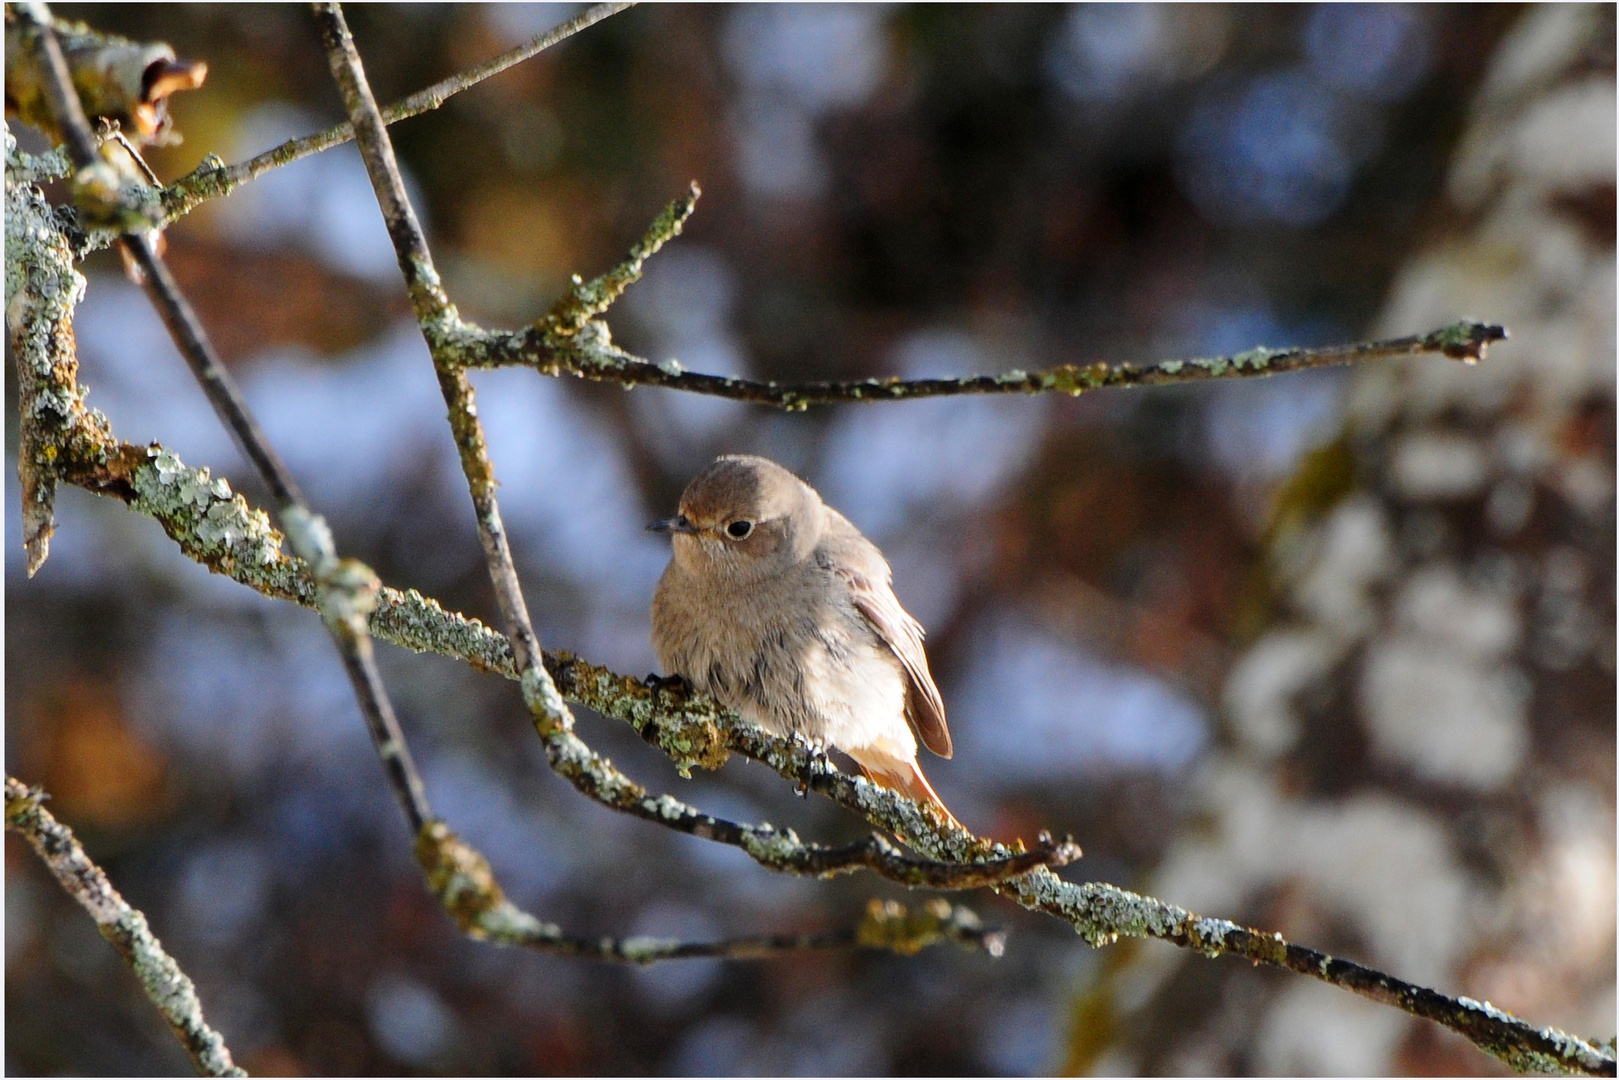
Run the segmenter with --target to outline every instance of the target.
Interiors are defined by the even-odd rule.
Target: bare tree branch
[[[143,233],[121,238],[143,271],[161,314],[220,416],[280,502],[283,522],[301,558],[315,565],[317,601],[332,628],[377,747],[414,832],[421,836],[434,819],[376,668],[364,622],[378,590],[373,574],[357,562],[336,560],[328,529],[311,511],[259,427],[164,264]],[[904,884],[967,889],[1028,872],[1036,866],[1069,861],[1080,853],[1075,845],[1044,840],[1034,850],[967,866],[906,857],[878,835],[837,849],[802,843],[791,831],[739,824],[712,817],[667,796],[654,798],[598,757],[563,724],[550,739],[554,758],[568,762],[577,787],[615,809],[691,834],[740,847],[767,867],[789,873],[828,876],[864,867]],[[482,477],[480,511],[487,543],[498,552],[509,584],[501,595],[516,605],[516,626],[528,625],[492,494],[493,484],[466,377],[458,374],[444,380],[459,434],[471,475]],[[392,229],[402,246],[401,264],[411,273],[419,317],[426,323],[444,314],[447,304],[432,272],[430,257],[408,204],[398,201],[390,207]],[[71,149],[84,169],[97,162],[97,148],[82,116],[71,115],[72,89],[61,84],[57,97],[68,114],[59,126],[79,137]],[[335,585],[342,585],[343,618],[331,617]],[[42,44],[54,41],[47,22],[40,35]],[[389,157],[395,189],[404,190]]]
[[[1592,1043],[1552,1028],[1537,1028],[1488,1005],[1420,987],[1357,964],[1283,941],[1277,935],[1193,914],[1180,907],[1101,883],[1070,884],[1041,870],[1002,888],[1017,903],[1062,918],[1095,946],[1122,937],[1153,937],[1212,956],[1227,953],[1317,978],[1451,1028],[1522,1071],[1569,1071],[1602,1076],[1614,1076],[1614,1057]],[[547,668],[564,698],[631,725],[646,741],[663,749],[683,772],[695,766],[716,767],[730,751],[761,762],[794,783],[808,775],[811,788],[940,858],[983,858],[998,850],[993,842],[944,831],[921,807],[888,790],[821,764],[807,748],[768,734],[702,698],[614,673],[562,652],[546,656]],[[477,670],[518,678],[510,647],[502,635],[476,620],[447,611],[429,597],[385,588],[370,622],[376,636],[410,649],[460,658]],[[253,559],[224,560],[192,539],[180,543],[189,556],[268,595],[312,605],[307,569],[272,547],[273,563],[258,566]],[[127,481],[91,488],[117,496]],[[152,514],[146,499],[129,499],[133,509]],[[195,530],[164,524],[173,535],[188,536]]]
[[[127,903],[96,864],[87,855],[70,829],[56,820],[42,805],[46,795],[7,775],[5,829],[26,839],[65,891],[88,912],[105,938],[114,946],[130,968],[147,996],[163,1015],[200,1074],[210,1076],[247,1076],[246,1072],[235,1065],[223,1037],[206,1023],[194,984],[154,936],[144,914]]]
[[[331,68],[342,92],[419,321],[433,357],[478,518],[480,534],[524,696],[552,762],[583,791],[601,800],[623,782],[604,762],[582,755],[583,746],[572,734],[573,719],[541,657],[512,561],[494,492],[493,473],[465,368],[465,330],[442,288],[421,228],[408,201],[387,134],[338,4],[315,6]],[[1224,921],[1196,917],[1180,908],[1104,885],[1073,886],[1043,868],[994,888],[1025,906],[1062,917],[1095,944],[1111,940],[1122,932],[1155,936],[1212,954],[1231,950],[1255,960],[1309,971],[1316,976],[1447,1024],[1518,1067],[1544,1058],[1583,1068],[1612,1062],[1581,1041],[1555,1037],[1461,999],[1450,999],[1302,949],[1296,966],[1287,946],[1259,950],[1261,935]],[[942,824],[911,801],[859,778],[848,778],[807,752],[726,716],[728,745],[789,775],[807,776],[809,784],[938,858],[961,859],[1004,854],[1004,847]],[[577,338],[589,328],[597,345],[607,345],[606,327],[592,321],[639,272],[644,258],[679,228],[690,208],[690,200],[666,213],[619,273],[579,287],[529,333],[552,345],[558,337]],[[1394,344],[1398,354],[1424,347],[1477,359],[1487,343],[1504,335],[1499,327],[1468,324]],[[1076,391],[1116,382],[1170,381],[1180,372],[1114,374],[1107,368],[1043,388]],[[1247,354],[1254,372],[1304,365],[1310,354]],[[982,392],[963,382],[931,381],[921,393]],[[1383,355],[1388,347],[1366,346],[1358,352]],[[1025,376],[1018,390],[1040,388]]]
[[[1423,335],[1318,348],[1251,349],[1231,356],[1161,360],[1138,364],[1100,361],[1085,366],[1064,365],[1032,372],[1014,370],[1001,374],[907,380],[895,377],[845,381],[767,382],[683,370],[675,360],[653,363],[616,348],[599,322],[597,332],[567,344],[549,341],[533,329],[511,333],[478,332],[465,335],[466,363],[469,367],[529,366],[549,375],[567,375],[626,386],[653,385],[796,411],[817,404],[889,401],[950,396],[1059,393],[1074,396],[1101,388],[1186,383],[1213,379],[1253,377],[1422,354],[1442,354],[1471,363],[1484,359],[1488,344],[1508,337],[1505,328],[1465,319]]]
[[[239,186],[273,169],[354,139],[353,126],[345,123],[311,135],[290,140],[241,163],[227,165],[211,155],[196,170],[165,188],[161,195],[166,222],[171,222],[206,201],[230,194]],[[597,3],[573,18],[523,44],[436,83],[380,110],[387,125],[436,109],[451,97],[545,50],[588,27],[632,6],[633,2]]]
[[[1063,365],[1039,371],[910,380],[889,377],[849,381],[765,382],[687,371],[675,359],[654,363],[616,347],[606,324],[596,320],[642,273],[645,260],[678,235],[695,208],[701,190],[694,182],[686,195],[672,202],[654,221],[623,262],[589,283],[576,278],[573,288],[541,319],[521,332],[487,331],[456,320],[438,331],[447,338],[441,346],[461,368],[528,366],[550,376],[567,375],[625,386],[652,385],[797,411],[816,404],[888,401],[959,395],[1064,393],[1075,396],[1094,389],[1274,375],[1292,371],[1437,353],[1472,364],[1484,360],[1489,344],[1508,337],[1505,327],[1465,319],[1422,335],[1320,348],[1254,348],[1232,356],[1162,360],[1139,364],[1099,361],[1085,366]]]
[[[1065,364],[1039,370],[908,380],[892,377],[786,383],[752,380],[685,370],[675,358],[654,362],[617,348],[606,324],[595,319],[638,277],[644,259],[676,234],[693,209],[700,190],[694,182],[688,195],[674,201],[623,263],[588,284],[581,281],[534,325],[517,331],[486,330],[463,322],[447,304],[440,314],[440,346],[460,368],[527,366],[549,375],[566,375],[627,386],[652,385],[797,411],[814,404],[870,402],[959,395],[1062,393],[1076,396],[1094,389],[1251,377],[1423,354],[1440,354],[1472,364],[1485,359],[1489,344],[1508,338],[1506,328],[1466,318],[1422,335],[1325,347],[1254,348],[1230,356],[1174,358],[1141,363],[1098,361],[1085,365]],[[161,190],[159,218],[164,224],[276,167],[352,140],[353,124],[342,124],[316,134],[291,140],[244,162],[228,166],[212,155],[192,173]],[[628,7],[630,3],[597,4],[550,32],[378,110],[385,125],[436,108],[453,95]],[[92,232],[82,239],[83,252],[103,245],[113,237]]]
[[[1183,908],[1101,883],[1072,884],[1039,870],[1003,888],[1015,902],[1063,918],[1094,946],[1122,937],[1153,937],[1212,956],[1227,953],[1310,976],[1447,1026],[1519,1070],[1614,1076],[1614,1057],[1595,1044],[1552,1028],[1538,1028],[1486,1004],[1416,986],[1355,963],[1285,942],[1277,935],[1195,915]],[[563,652],[546,656],[546,666],[563,697],[632,726],[646,741],[663,749],[683,772],[694,766],[716,767],[730,751],[761,762],[794,783],[808,775],[810,788],[941,857],[982,858],[998,849],[993,842],[945,832],[922,807],[886,789],[822,765],[807,748],[772,736],[702,698],[611,672]],[[418,592],[384,589],[370,623],[376,636],[411,650],[459,658],[475,669],[514,679],[519,676],[506,638],[478,621],[449,611]],[[311,581],[300,561],[281,554],[270,532],[267,559],[228,557],[199,541],[185,516],[207,517],[191,507],[160,518],[188,556],[267,595],[313,606]],[[69,481],[127,500],[133,509],[158,517],[151,499],[125,494],[132,486],[129,480],[74,475]],[[166,450],[160,460],[178,462]]]
[[[818,934],[749,936],[711,943],[694,943],[646,937],[620,939],[571,935],[516,908],[504,896],[483,856],[454,836],[442,823],[432,823],[417,840],[416,855],[428,875],[429,886],[468,937],[566,955],[639,964],[678,959],[700,958],[759,959],[795,952],[857,947],[908,954],[945,941],[1000,957],[1004,948],[1004,933],[983,927],[972,910],[936,898],[910,911],[895,902],[871,901],[865,916],[855,928]]]
[[[251,573],[266,588],[320,608],[321,585],[304,560],[289,561],[280,554],[280,541],[263,512],[249,510],[244,500],[206,470],[192,470],[162,448],[122,445],[83,406],[66,421],[67,430],[81,433],[87,446],[69,455],[52,450],[51,456],[74,481],[102,493],[116,495],[158,519],[184,549],[221,570]],[[904,885],[948,889],[972,888],[1021,874],[1039,865],[1063,865],[1080,854],[1071,843],[1040,842],[1033,850],[966,866],[906,856],[877,835],[837,849],[805,842],[789,831],[719,819],[665,795],[653,796],[598,758],[584,743],[568,732],[555,737],[560,756],[584,766],[573,769],[574,782],[606,806],[663,826],[743,849],[763,865],[780,872],[823,877],[865,868]],[[47,378],[43,400],[78,399],[72,381],[53,387]],[[54,372],[69,373],[73,361],[69,340]],[[397,760],[410,761],[402,738],[386,744]],[[351,679],[369,679],[368,668],[349,667]],[[368,700],[387,700],[379,684],[369,688]],[[423,796],[424,817],[417,835],[433,823]],[[86,470],[72,464],[81,454],[94,463]],[[368,636],[355,641],[369,650]]]

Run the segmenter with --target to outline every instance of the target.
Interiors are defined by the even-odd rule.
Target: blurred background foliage
[[[715,400],[492,371],[477,377],[507,518],[543,641],[634,674],[654,670],[645,608],[667,549],[641,530],[715,452],[763,452],[803,474],[889,553],[900,598],[925,624],[959,749],[926,770],[964,821],[998,837],[1071,830],[1087,851],[1075,874],[1144,889],[1590,1035],[1611,1035],[1614,1010],[1613,18],[1610,7],[1384,6],[653,6],[631,9],[393,132],[451,294],[469,318],[514,327],[539,316],[573,273],[600,273],[694,177],[706,192],[695,218],[609,317],[629,349],[699,370],[784,379],[988,372],[1423,332],[1462,314],[1509,322],[1516,337],[1481,370],[1428,364],[1049,399],[957,400],[778,413]],[[1491,1072],[1494,1063],[1443,1032],[1295,978],[1135,942],[1093,952],[1058,925],[984,896],[971,901],[1012,932],[1007,956],[817,954],[775,963],[680,963],[637,972],[463,942],[426,895],[337,662],[312,614],[264,600],[183,560],[152,522],[70,490],[44,571],[25,582],[15,520],[15,392],[8,365],[7,770],[39,784],[190,973],[242,1065],[260,1073],[592,1073]],[[498,624],[433,378],[357,153],[348,146],[279,170],[172,227],[169,258],[282,453],[350,552],[395,584]],[[513,688],[440,659],[384,650],[383,666],[439,813],[490,856],[515,900],[577,932],[703,936],[847,925],[885,883],[774,878],[739,854],[608,814],[550,777]],[[112,952],[20,844],[6,843],[7,1072],[174,1073],[187,1064]],[[233,161],[341,118],[311,19],[298,5],[57,5],[57,13],[208,61],[208,85],[172,103],[183,144],[150,154],[165,179],[214,152]],[[83,381],[126,441],[157,440],[264,501],[140,294],[100,255],[77,324]],[[348,12],[379,99],[390,101],[563,21],[575,5],[356,5]],[[585,716],[581,732],[639,779],[727,816],[789,824],[827,840],[856,835],[859,824],[743,762],[685,784],[631,733]]]

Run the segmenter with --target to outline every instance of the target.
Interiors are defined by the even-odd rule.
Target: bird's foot
[[[823,744],[817,741],[807,743],[804,767],[800,772],[797,791],[800,797],[807,799],[811,786],[816,775],[824,775],[832,769],[831,760]]]
[[[690,684],[679,674],[664,676],[652,673],[645,678],[644,682],[655,694],[668,691],[690,690]]]

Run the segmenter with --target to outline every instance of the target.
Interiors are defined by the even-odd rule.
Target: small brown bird
[[[921,625],[901,607],[891,587],[891,570],[879,550],[840,513],[824,504],[816,491],[781,466],[757,456],[726,455],[712,462],[684,489],[677,516],[648,527],[672,536],[673,556],[656,589],[652,607],[653,644],[662,666],[749,720],[781,736],[795,732],[848,754],[872,780],[933,807],[957,825],[918,767],[913,727],[928,748],[947,759],[953,753],[942,702],[927,665]]]

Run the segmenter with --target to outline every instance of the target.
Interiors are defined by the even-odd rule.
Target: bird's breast
[[[726,587],[692,577],[673,564],[661,579],[653,604],[653,643],[666,672],[682,675],[697,688],[758,723],[782,734],[793,730],[846,746],[845,731],[865,723],[896,719],[903,728],[904,682],[900,666],[856,612],[852,602],[810,564],[799,573],[742,587]]]

